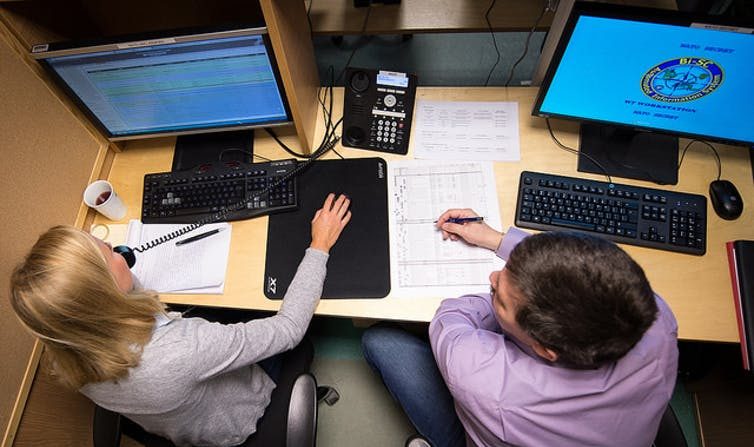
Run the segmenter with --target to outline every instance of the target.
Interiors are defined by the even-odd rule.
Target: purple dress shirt
[[[672,394],[676,378],[678,357],[677,342],[677,323],[668,305],[656,295],[659,312],[656,319],[638,343],[621,360],[594,370],[575,370],[548,363],[504,333],[494,313],[489,293],[479,293],[443,301],[429,328],[430,341],[440,371],[454,399],[456,411],[465,429],[470,443],[479,446],[497,446],[502,442],[523,446],[650,446],[656,434],[661,417]],[[529,234],[511,227],[497,250],[498,256],[506,260],[514,246]]]

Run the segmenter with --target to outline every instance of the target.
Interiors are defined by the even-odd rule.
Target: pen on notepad
[[[176,242],[176,246],[179,246],[194,242],[208,237],[218,233],[223,229],[215,229],[184,239]]]
[[[480,216],[476,216],[478,217],[469,217],[449,218],[445,221],[448,223],[462,224],[474,222],[479,222],[483,221],[484,218]],[[439,221],[435,221],[436,224]]]

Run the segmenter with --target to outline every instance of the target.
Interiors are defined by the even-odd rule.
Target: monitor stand
[[[253,157],[254,130],[243,130],[239,131],[217,132],[177,136],[171,171],[191,169],[199,165],[222,161],[238,161],[251,164]]]
[[[625,127],[582,123],[580,130],[580,152],[587,154],[600,163],[611,176],[650,181],[660,184],[678,184],[678,138],[667,135],[633,130]],[[582,172],[605,174],[604,170],[597,166],[589,158],[579,155],[578,170]]]

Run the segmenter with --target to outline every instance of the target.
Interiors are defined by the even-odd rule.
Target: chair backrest
[[[288,411],[286,447],[314,447],[316,443],[317,417],[318,404],[317,393],[317,384],[315,378],[310,374],[301,374],[296,380],[293,386]]]
[[[122,419],[121,415],[101,407],[95,404],[93,420],[93,441],[94,447],[104,447],[119,446],[121,439],[122,429],[121,425]]]
[[[309,373],[299,374],[294,382],[288,405],[286,432],[286,441],[287,447],[314,447],[316,442],[317,414],[317,386],[315,377]],[[147,432],[137,424],[119,414],[95,405],[95,410],[93,420],[93,441],[94,447],[120,447],[122,432],[147,447],[176,447],[169,440]],[[255,445],[253,441],[243,444],[251,446]]]
[[[688,445],[685,436],[673,410],[671,406],[668,405],[662,417],[656,437],[653,446],[656,447],[687,447]]]
[[[122,434],[125,434],[145,447],[175,447],[175,445],[169,440],[153,434],[146,431],[137,424],[117,413],[103,408],[95,404],[95,408],[93,420],[93,447],[119,447],[121,442]]]

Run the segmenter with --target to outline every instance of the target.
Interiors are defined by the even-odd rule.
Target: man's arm
[[[499,245],[495,251],[498,257],[507,261],[514,247],[530,234],[524,231],[514,227],[510,227],[506,233],[503,233],[503,237]]]
[[[459,298],[447,299],[442,302],[429,327],[429,336],[433,352],[440,371],[447,382],[452,382],[453,377],[457,376],[461,367],[471,367],[475,360],[481,337],[494,332],[500,332],[500,327],[494,315],[489,294],[467,295]]]
[[[429,330],[431,345],[439,368],[448,383],[452,380],[453,370],[457,373],[470,367],[480,360],[479,352],[485,349],[484,344],[500,342],[496,339],[501,331],[500,325],[495,315],[489,294],[465,295],[461,298],[444,300],[432,321]],[[529,234],[516,228],[510,227],[507,233],[498,232],[484,223],[456,224],[448,222],[450,218],[473,217],[477,214],[471,209],[455,209],[446,211],[438,220],[437,225],[443,232],[443,238],[455,240],[462,239],[466,242],[493,250],[500,258],[507,260],[514,247]]]

